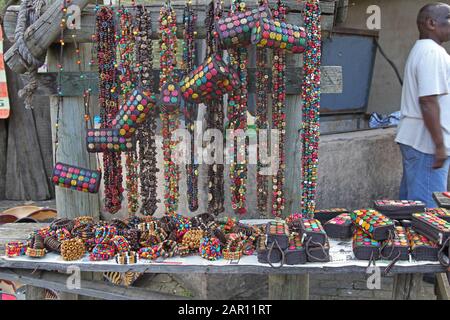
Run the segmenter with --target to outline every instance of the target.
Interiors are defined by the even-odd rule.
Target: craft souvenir
[[[88,258],[92,261],[104,261],[112,259],[115,255],[115,251],[114,246],[109,244],[103,243],[98,243],[93,249]]]
[[[449,209],[450,209],[450,199],[449,195],[450,195],[448,192],[433,192],[432,194],[433,198],[436,202],[438,205],[438,207]]]
[[[243,253],[243,243],[241,238],[240,235],[236,234],[229,234],[228,237],[226,244],[223,250],[222,249],[223,257],[224,259],[229,260],[238,260],[242,257]]]
[[[212,237],[213,238],[206,237],[202,239],[199,249],[200,256],[208,260],[212,261],[220,259],[222,257],[221,248],[220,242],[219,239]]]
[[[364,231],[368,235],[375,240],[380,241],[388,239],[389,237],[393,237],[393,233],[395,226],[393,221],[387,217],[383,215],[377,211],[372,209],[362,209],[360,210],[356,210],[351,213],[352,223],[358,228]]]
[[[417,232],[411,228],[407,228],[407,234],[411,250],[411,254],[413,258],[417,261],[438,261],[438,254],[439,248],[437,244],[426,237]]]
[[[6,256],[11,257],[15,257],[23,255],[25,255],[25,253],[27,248],[27,244],[23,242],[19,241],[10,241],[12,242],[8,242],[5,246],[5,252]]]
[[[216,24],[216,30],[222,49],[230,48],[245,47],[251,44],[251,38],[252,30],[256,25],[260,18],[271,18],[271,13],[267,6],[262,6],[247,12],[236,12],[228,16],[229,17],[219,19]]]
[[[132,251],[127,251],[129,252],[122,252],[115,255],[115,260],[117,264],[134,264],[138,262],[139,260],[139,258],[136,252]]]
[[[324,246],[327,241],[327,235],[320,222],[316,219],[302,218],[304,219],[300,219],[300,233],[304,239],[304,243],[311,243],[314,247],[319,245]]]
[[[310,262],[328,262],[330,261],[330,257],[329,252],[330,248],[329,244],[328,239],[327,239],[324,245],[310,245],[307,241],[305,245],[305,250],[307,257],[307,261]]]
[[[46,252],[46,250],[44,246],[44,241],[43,237],[38,234],[35,234],[31,236],[31,238],[28,243],[28,246],[25,253],[28,256],[34,258],[40,258],[45,256]]]
[[[262,235],[258,241],[257,248],[257,258],[259,263],[270,264],[282,262],[280,263],[284,264],[284,254],[285,254],[283,250],[277,246],[275,242],[268,246],[266,242],[267,240],[267,235]]]
[[[120,152],[131,151],[135,150],[135,138],[133,135],[130,139],[120,135],[119,129],[111,128],[103,128],[101,129],[87,129],[86,141],[87,151],[91,153],[100,153],[109,151],[112,152]]]
[[[427,209],[426,212],[430,213],[448,222],[450,222],[450,211],[444,208],[434,208],[430,209]]]
[[[52,179],[54,185],[61,187],[79,191],[93,193],[97,193],[99,189],[100,184],[102,175],[100,170],[92,170],[78,167],[58,162],[55,166],[53,170]]]
[[[275,20],[266,18],[260,18],[251,32],[251,43],[260,48],[282,49],[292,53],[303,53],[306,48],[306,33],[304,28],[298,26]]]
[[[396,226],[393,239],[386,240],[382,243],[382,247],[380,252],[381,258],[388,260],[409,260],[409,246],[406,232],[405,228],[401,226]]]
[[[300,234],[296,233],[292,234],[291,235],[289,241],[289,245],[287,249],[286,249],[284,253],[285,259],[285,263],[288,265],[295,265],[302,264],[306,263],[307,259],[306,252],[302,242],[302,238]]]
[[[72,238],[74,239],[66,240],[62,241],[61,246],[61,257],[66,261],[72,261],[81,259],[84,255],[86,250],[85,247],[83,240],[78,238]]]
[[[150,112],[154,112],[156,101],[155,96],[148,96],[138,90],[134,90],[130,96],[127,101],[119,110],[114,120],[112,120],[112,127],[119,130],[119,135],[124,137],[129,138],[134,135],[137,128],[139,124],[143,123],[146,119],[146,117]]]
[[[267,223],[266,228],[267,241],[267,245],[269,248],[273,242],[280,250],[284,250],[288,247],[289,243],[289,230],[287,224],[281,220],[271,221],[271,222]]]
[[[336,217],[341,214],[345,213],[349,213],[351,212],[347,209],[343,208],[329,208],[331,209],[315,210],[314,214],[314,218],[318,220],[323,224],[324,224],[328,221]]]
[[[423,235],[442,246],[450,237],[450,223],[432,214],[428,213],[416,213],[412,215],[412,225],[414,230]]]
[[[55,252],[60,253],[61,251],[61,246],[62,242],[57,239],[49,236],[44,239],[44,243],[45,249],[50,252]]]
[[[364,232],[359,228],[355,230],[352,243],[353,248],[353,252],[357,260],[376,260],[379,258],[380,254],[381,243],[371,238]]]
[[[162,86],[158,105],[159,104],[161,112],[166,113],[170,113],[179,110],[181,103],[181,95],[179,86],[175,83],[167,82]]]
[[[207,103],[214,99],[220,99],[225,94],[232,92],[237,86],[239,78],[235,71],[227,65],[219,54],[215,54],[215,55],[208,57],[205,62],[184,77],[179,84],[182,95],[186,101],[194,103]]]
[[[352,228],[353,224],[349,213],[343,213],[332,219],[326,222],[323,226],[326,232],[327,236],[331,238],[342,239],[350,239],[352,236]]]
[[[425,204],[421,201],[405,200],[374,200],[374,208],[383,214],[392,219],[402,220],[405,219],[411,219],[412,213],[417,213],[424,212],[425,208]]]

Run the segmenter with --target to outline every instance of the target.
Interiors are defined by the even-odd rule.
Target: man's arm
[[[425,125],[430,133],[433,141],[436,147],[435,156],[435,161],[432,168],[436,169],[441,168],[447,158],[446,148],[445,147],[443,138],[443,134],[440,122],[440,108],[437,94],[432,96],[419,97],[419,101]]]

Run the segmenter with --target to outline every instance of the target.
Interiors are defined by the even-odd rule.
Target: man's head
[[[450,41],[450,5],[444,3],[436,2],[424,6],[419,12],[417,19],[417,23],[419,30],[421,39],[432,39],[440,43]]]

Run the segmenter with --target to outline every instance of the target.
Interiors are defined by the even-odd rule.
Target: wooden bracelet
[[[82,239],[76,238],[72,238],[74,239],[66,240],[62,241],[61,246],[61,254],[62,258],[66,261],[72,261],[81,259],[84,255],[86,250],[85,247],[84,242]]]
[[[26,251],[26,255],[33,258],[40,258],[45,256],[46,252],[46,250],[44,249],[36,249],[29,247],[28,247]]]
[[[134,264],[138,262],[138,256],[136,252],[134,251],[130,251],[128,252],[123,252],[116,254],[115,259],[116,263],[119,264]]]

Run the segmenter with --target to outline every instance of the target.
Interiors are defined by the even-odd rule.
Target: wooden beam
[[[0,278],[7,280],[19,282],[36,287],[52,289],[58,291],[104,299],[119,300],[176,300],[189,299],[185,297],[161,293],[134,287],[129,287],[112,285],[106,282],[81,280],[79,289],[68,289],[67,282],[68,275],[54,272],[33,272],[25,270],[4,269],[0,269]]]
[[[268,296],[269,300],[309,300],[309,274],[305,274],[303,275],[269,275],[269,294]]]
[[[422,285],[423,274],[419,273],[411,273],[407,274],[399,274],[394,276],[394,280],[393,297],[394,300],[416,300],[420,294],[420,292]]]
[[[447,274],[445,273],[438,273],[440,274],[436,274],[436,277],[435,292],[438,300],[450,300],[450,281]]]
[[[66,43],[76,41],[80,43],[87,42],[92,42],[92,36],[95,30],[95,6],[89,5],[82,11],[81,20],[81,29],[66,30],[64,39]],[[14,42],[14,34],[19,6],[9,6],[4,17],[4,28],[6,37]],[[327,1],[321,1],[322,15],[322,31],[328,31],[332,29],[334,22],[335,1],[325,2]],[[206,29],[204,25],[206,17],[205,10],[207,6],[204,4],[193,4],[193,9],[197,12],[198,16],[196,26],[197,38],[202,39],[206,37]],[[158,39],[159,15],[161,4],[150,4],[145,6],[151,13],[153,35],[152,33],[152,39]],[[180,40],[183,36],[183,10],[185,5],[185,1],[172,1],[172,5],[177,15],[177,35]],[[303,11],[304,3],[292,0],[286,2],[288,16],[299,16]],[[57,26],[59,31],[59,22],[61,18],[53,20],[58,22],[53,24]],[[125,6],[132,12],[135,10],[132,6]],[[256,7],[256,4],[248,4],[248,8]],[[302,19],[297,19],[299,24],[302,24]],[[276,1],[270,0],[269,3],[275,3]],[[226,3],[225,8],[229,7]]]
[[[61,88],[62,96],[67,97],[73,97],[82,96],[87,87],[92,89],[91,94],[98,95],[98,72],[61,72]],[[342,66],[324,66],[322,69],[322,93],[342,93],[343,87],[342,70]],[[58,94],[57,90],[59,79],[59,74],[54,72],[47,73],[38,73],[38,81],[39,87],[35,95],[49,96]],[[286,90],[287,95],[298,95],[301,90],[301,85],[303,69],[300,67],[287,68],[286,77],[287,77]],[[256,68],[248,68],[249,78],[249,93],[255,92],[255,84]],[[159,92],[159,69],[153,70],[155,81],[154,92]],[[21,76],[24,81],[28,80],[29,75],[23,75]],[[175,71],[181,73],[180,69]]]

